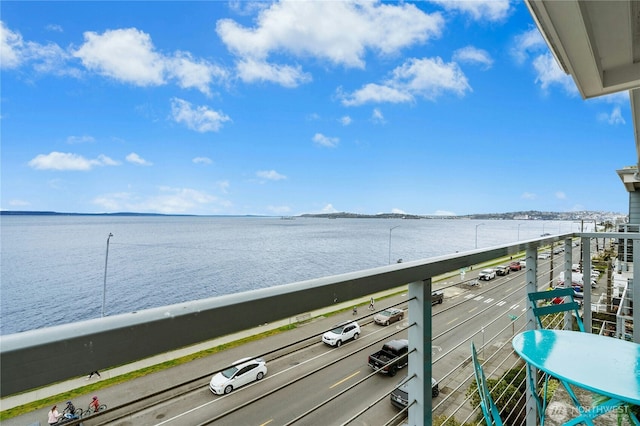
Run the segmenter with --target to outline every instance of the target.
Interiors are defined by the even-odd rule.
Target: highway
[[[368,355],[378,350],[386,340],[407,337],[408,313],[402,321],[386,327],[373,324],[367,308],[361,308],[358,316],[345,312],[326,318],[315,319],[292,330],[226,350],[193,362],[100,390],[100,399],[110,407],[106,414],[82,421],[87,426],[98,424],[123,425],[287,425],[343,424],[381,397],[380,401],[350,424],[371,425],[383,424],[399,412],[390,403],[388,395],[406,373],[403,369],[394,377],[374,373],[367,364]],[[433,287],[446,289],[444,303],[433,307],[434,376],[440,383],[441,395],[432,401],[438,415],[456,406],[450,402],[439,408],[438,403],[461,383],[466,382],[473,372],[468,364],[470,340],[474,340],[476,347],[497,348],[511,340],[513,316],[522,316],[527,306],[524,290],[524,271],[513,271],[509,275],[484,282],[478,287],[465,288],[457,276]],[[261,356],[267,360],[268,373],[264,379],[222,396],[214,395],[207,386],[213,373],[246,356]],[[321,343],[321,335],[336,322],[358,318],[362,332],[359,338],[336,349]],[[46,420],[46,410],[34,413],[3,422],[8,426]],[[377,301],[376,309],[397,305],[406,309],[406,293]],[[127,405],[131,401],[187,381],[191,383],[140,403]],[[540,276],[548,273],[548,261],[539,261]],[[458,393],[455,401],[464,400],[465,385]],[[466,280],[474,279],[478,271],[467,272]],[[516,331],[525,321],[521,317],[514,324]],[[149,408],[142,408],[152,400],[156,402]],[[85,404],[73,400],[80,408]],[[123,405],[123,410],[112,409]],[[343,392],[337,399],[329,400]],[[293,347],[281,349],[293,343]]]

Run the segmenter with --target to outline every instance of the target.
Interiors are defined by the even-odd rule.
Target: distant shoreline
[[[207,215],[185,214],[142,213],[132,212],[96,213],[61,212],[49,211],[22,211],[0,210],[0,216],[107,216],[130,217],[134,216],[147,217],[240,217],[273,218],[279,217],[296,218],[359,219],[418,219],[497,220],[562,220],[566,221],[577,220],[603,221],[626,222],[627,215],[611,212],[584,211],[574,212],[552,212],[530,211],[460,215],[422,215],[395,213],[363,214],[343,212],[308,214],[302,214],[297,216],[259,215]]]

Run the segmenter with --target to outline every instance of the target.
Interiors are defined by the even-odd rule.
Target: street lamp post
[[[400,226],[401,225],[397,225],[392,227],[389,229],[389,235],[388,254],[388,264],[391,264],[391,236],[393,229],[394,229]]]
[[[114,235],[110,232],[107,239],[106,248],[105,262],[104,275],[103,290],[102,311],[102,317],[104,317],[105,313],[106,290],[107,276],[108,252],[109,254],[109,244],[110,238]]]
[[[475,225],[475,246],[476,250],[478,246],[477,242],[478,238],[478,228],[479,226],[484,225],[484,223],[480,223],[480,224]]]

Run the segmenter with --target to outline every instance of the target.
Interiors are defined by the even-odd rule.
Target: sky
[[[628,92],[583,101],[571,78],[560,70],[522,1],[296,1],[64,2],[1,1],[0,6],[0,137],[1,180],[0,209],[92,213],[126,212],[210,215],[292,215],[335,212],[457,215],[535,210],[564,212],[588,210],[628,213],[628,195],[615,170],[635,164],[633,127]]]

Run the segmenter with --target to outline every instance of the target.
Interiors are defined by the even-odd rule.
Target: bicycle
[[[84,418],[88,417],[93,414],[97,412],[106,410],[108,405],[104,404],[100,404],[97,410],[91,405],[88,406],[86,410],[82,411],[81,417]]]

